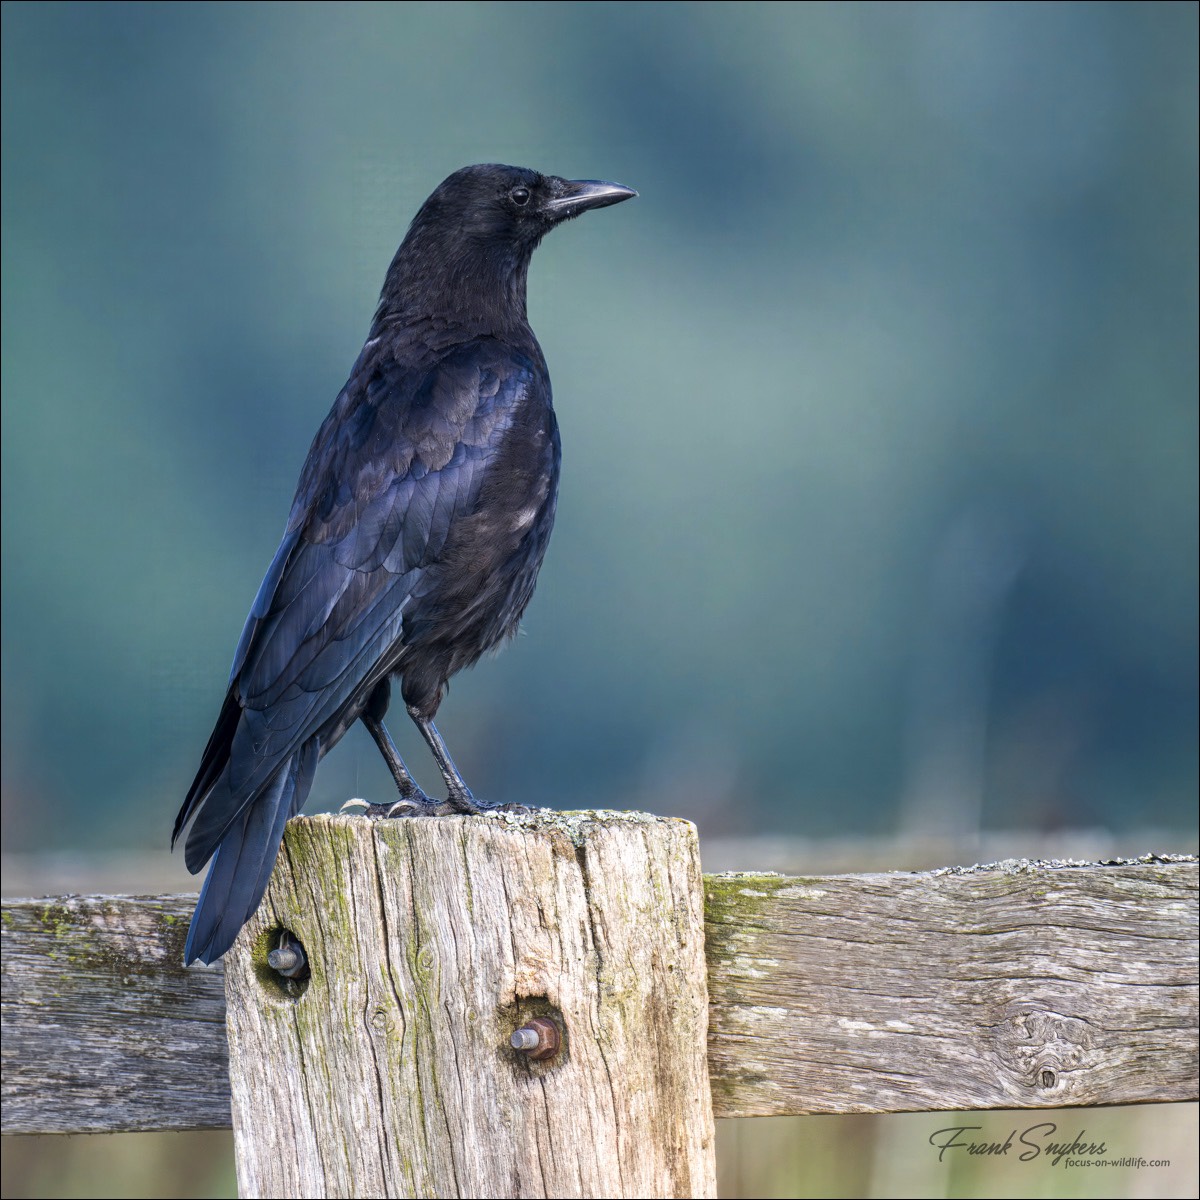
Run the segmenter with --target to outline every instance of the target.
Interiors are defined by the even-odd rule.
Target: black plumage
[[[561,179],[514,167],[481,164],[458,171],[441,184],[420,209],[390,267],[368,339],[308,453],[281,545],[263,580],[237,647],[225,701],[175,825],[172,845],[187,824],[186,864],[193,873],[213,859],[187,938],[185,960],[211,962],[225,952],[262,898],[286,823],[306,801],[317,762],[361,718],[385,757],[400,792],[395,816],[480,811],[432,723],[449,679],[513,633],[531,596],[554,521],[560,452],[547,365],[526,316],[526,278],[531,255],[546,231],[564,220],[637,194],[621,185]],[[448,786],[445,801],[430,800],[413,781],[383,726],[393,677]]]

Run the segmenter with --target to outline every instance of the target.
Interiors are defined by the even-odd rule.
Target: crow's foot
[[[444,804],[450,805],[452,811],[468,815],[478,815],[490,813],[528,813],[533,811],[526,806],[512,803],[501,803],[478,799],[464,787],[461,791],[452,788]]]
[[[515,803],[500,803],[474,799],[473,803],[479,813],[505,813],[526,814],[536,811],[528,806]]]
[[[361,799],[349,799],[339,810],[344,813],[350,810],[358,810],[359,814],[372,819],[438,816],[451,814],[461,811],[446,801],[437,801],[423,794],[403,797],[395,801],[379,804],[373,804]]]
[[[473,797],[449,797],[443,800],[436,800],[423,794],[416,796],[404,797],[389,803],[373,804],[361,799],[351,799],[344,803],[339,811],[344,813],[353,810],[370,819],[380,819],[410,817],[428,817],[448,815],[479,815],[487,813],[528,813],[534,810],[522,805],[507,803],[502,804],[478,800]]]

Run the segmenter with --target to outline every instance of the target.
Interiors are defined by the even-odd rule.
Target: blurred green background
[[[565,451],[559,522],[523,640],[455,683],[441,722],[466,776],[483,796],[562,806],[638,806],[695,818],[705,832],[887,830],[906,820],[1004,827],[1192,825],[1196,805],[1197,9],[1195,5],[440,4],[5,5],[3,36],[3,792],[6,848],[160,846],[213,723],[240,625],[278,541],[304,453],[362,344],[385,268],[417,205],[448,172],[470,161],[504,161],[635,185],[639,200],[555,232],[535,257],[529,309],[552,370]],[[357,730],[321,766],[313,805],[388,794],[392,784],[367,735]],[[394,731],[431,788],[432,764],[402,716]]]
[[[212,724],[243,618],[279,539],[304,453],[362,344],[386,266],[418,204],[447,173],[471,161],[501,161],[636,186],[641,198],[556,231],[533,260],[529,311],[551,367],[565,452],[558,525],[521,640],[456,681],[438,720],[468,780],[483,797],[563,807],[639,807],[695,819],[703,839],[747,835],[975,837],[982,831],[1110,830],[1119,850],[1194,849],[1197,787],[1197,8],[1196,4],[675,4],[4,4],[3,9],[3,820],[5,852],[161,850]],[[393,788],[370,738],[357,729],[321,764],[310,810]],[[432,789],[437,773],[400,714],[391,729],[420,779]],[[196,886],[177,863],[175,890]],[[1159,830],[1156,846],[1123,842]]]

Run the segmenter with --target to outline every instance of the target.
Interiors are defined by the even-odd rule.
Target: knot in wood
[[[1059,1093],[1065,1089],[1067,1073],[1094,1065],[1095,1030],[1086,1020],[1045,1010],[1024,1010],[1008,1016],[995,1030],[997,1055],[1015,1083],[1036,1089],[1040,1094]]]

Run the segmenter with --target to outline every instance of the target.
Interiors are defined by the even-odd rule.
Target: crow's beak
[[[555,198],[546,203],[545,210],[555,220],[568,219],[588,210],[615,204],[638,195],[637,191],[616,183],[590,180],[563,180]]]

